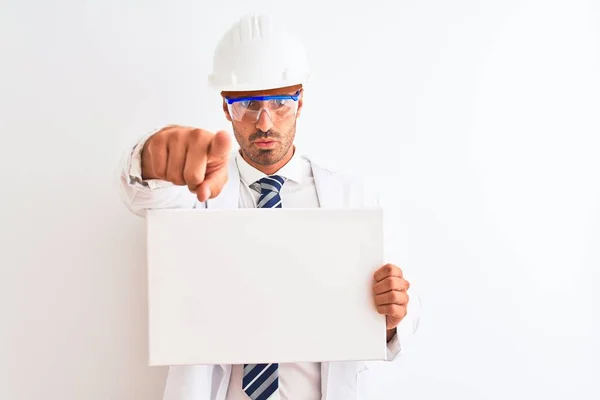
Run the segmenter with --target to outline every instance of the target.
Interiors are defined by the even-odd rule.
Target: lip
[[[275,146],[277,143],[277,141],[273,140],[263,140],[259,141],[255,141],[254,144],[261,148],[267,148]]]

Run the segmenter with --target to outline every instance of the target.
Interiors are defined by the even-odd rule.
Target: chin
[[[259,150],[257,153],[253,154],[253,161],[258,164],[266,166],[274,164],[281,160],[282,158],[275,149],[269,149],[267,150]]]

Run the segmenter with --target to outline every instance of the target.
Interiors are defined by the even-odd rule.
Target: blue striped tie
[[[261,194],[258,201],[257,206],[259,208],[281,208],[281,199],[279,193],[285,181],[283,177],[277,175],[273,175],[268,177],[263,178],[256,182],[260,183],[261,190]]]
[[[245,393],[253,400],[267,400],[277,391],[279,382],[278,369],[278,363],[271,363],[269,364],[245,364],[244,366],[242,387]],[[285,181],[282,177],[275,175],[263,178],[258,181],[261,188],[261,193],[257,205],[258,208],[282,208],[280,191]]]

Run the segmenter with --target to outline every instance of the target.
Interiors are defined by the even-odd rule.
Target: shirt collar
[[[295,147],[294,149],[294,153],[291,159],[278,171],[274,174],[281,176],[287,180],[293,181],[300,184],[304,179],[302,160]],[[267,175],[252,166],[244,159],[239,150],[236,154],[236,161],[240,175],[241,180],[243,181],[245,185],[250,186],[257,182],[259,180],[267,176]]]

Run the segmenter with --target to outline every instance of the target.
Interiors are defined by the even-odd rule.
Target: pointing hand
[[[176,185],[187,186],[190,191],[196,194],[200,201],[205,201],[219,195],[228,179],[228,164],[231,148],[231,139],[227,132],[221,130],[215,134],[202,129],[178,126],[169,126],[154,134],[146,142],[142,151],[142,179],[158,179],[170,182]]]

